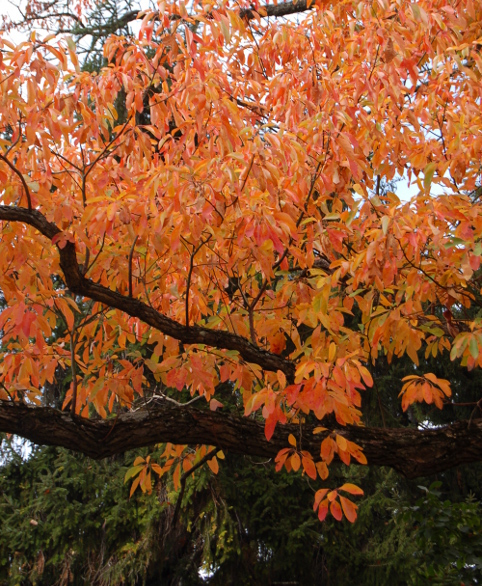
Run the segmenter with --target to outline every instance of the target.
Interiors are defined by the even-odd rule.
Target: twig
[[[250,307],[248,307],[248,312],[249,324],[251,341],[255,346],[257,344],[256,335],[254,325],[253,309]]]
[[[374,62],[370,73],[368,79],[368,81],[370,81],[377,63],[380,48],[380,44],[378,44]]]
[[[472,421],[477,410],[481,411],[481,415],[482,413],[482,399],[480,399],[476,404],[475,408],[474,409],[471,414],[468,424],[468,428],[470,428],[472,423]]]
[[[212,234],[210,234],[207,239],[202,241],[193,251],[191,255],[190,261],[190,265],[187,280],[186,288],[185,309],[185,316],[186,326],[189,327],[189,297],[190,289],[192,274],[194,267],[194,259],[196,255],[202,247],[210,241]]]
[[[82,274],[85,276],[85,274],[89,265],[90,257],[90,250],[87,246],[86,249],[86,250],[84,262]]]
[[[418,270],[429,279],[438,287],[443,290],[448,292],[452,288],[445,286],[440,283],[422,268],[420,265],[418,266],[412,261],[408,257],[405,250],[402,245],[399,239],[393,234],[394,239],[398,242],[403,255],[406,260],[412,268]],[[472,300],[471,296],[463,291],[458,291],[458,293]]]
[[[313,192],[317,180],[319,175],[322,163],[320,160],[313,176],[309,192],[305,204],[305,211],[302,210],[296,223],[296,227],[299,228],[303,219]],[[253,311],[258,302],[264,293],[269,283],[269,279],[267,277],[261,286],[257,296],[253,300],[249,306],[247,311]],[[288,254],[290,246],[293,241],[293,237],[290,236],[288,244],[284,250],[283,254],[280,257],[273,265],[272,269],[275,271],[282,263]]]
[[[72,383],[72,390],[71,414],[73,417],[76,413],[77,391],[76,367],[75,352],[75,325],[70,333],[71,343],[71,361]]]
[[[0,385],[5,391],[9,397],[12,403],[16,402],[15,401],[14,399],[7,388],[2,381],[1,383],[0,381]]]
[[[138,239],[138,236],[136,235],[130,251],[128,264],[128,268],[129,290],[129,296],[131,299],[133,295],[132,276],[132,263],[133,255],[136,243]]]
[[[85,181],[90,173],[98,162],[108,154],[108,150],[117,139],[121,137],[131,120],[132,116],[127,119],[127,120],[120,131],[105,147],[100,154],[96,157],[94,161],[89,164],[87,170],[85,174],[84,181]]]
[[[19,127],[19,132],[17,138],[10,146],[6,151],[5,155],[7,156],[9,154],[19,141],[21,137],[21,118],[18,123]]]
[[[199,395],[193,398],[187,402],[185,403],[181,403],[159,391],[160,394],[156,395],[154,395],[146,402],[148,403],[155,399],[160,399],[165,400],[174,404],[179,407],[185,407],[193,403],[202,398],[203,398],[203,395]]]
[[[30,192],[29,188],[23,175],[15,166],[14,164],[7,159],[4,155],[0,154],[0,159],[3,160],[20,179],[24,188],[27,199],[28,205],[28,210],[32,212],[32,206]]]
[[[103,249],[105,242],[105,232],[104,232],[101,246],[98,252],[90,265],[87,266],[84,271],[84,276],[86,276],[86,273],[90,270],[97,260]]]
[[[222,448],[215,448],[209,452],[195,465],[189,470],[183,474],[180,480],[181,488],[176,504],[174,514],[172,520],[171,527],[174,527],[176,524],[178,519],[183,497],[185,490],[186,479],[209,460],[213,458]]]

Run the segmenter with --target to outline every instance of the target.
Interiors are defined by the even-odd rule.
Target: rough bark
[[[258,12],[251,9],[244,9],[240,11],[240,16],[249,20],[255,18],[257,14],[262,17],[281,17],[303,12],[314,8],[316,2],[311,2],[308,4],[307,0],[301,0],[297,2],[285,2],[277,4],[267,4],[259,8]]]
[[[272,17],[276,18],[304,12],[314,8],[314,1],[309,6],[307,0],[301,0],[298,2],[284,2],[277,4],[267,4],[260,7],[257,12],[251,8],[241,9],[239,13],[240,17],[248,21],[258,17],[264,18],[268,17]],[[128,24],[138,19],[139,10],[132,10],[125,13],[117,19],[115,19],[100,27],[87,27],[77,25],[71,29],[63,29],[58,32],[69,32],[77,36],[94,35],[98,36],[112,34],[123,28]],[[170,18],[173,20],[180,18],[174,15]],[[69,15],[73,18],[73,15]]]
[[[188,407],[177,407],[168,403],[123,414],[108,420],[86,419],[50,408],[29,407],[5,402],[0,404],[0,431],[17,434],[37,444],[61,446],[100,459],[129,450],[164,442],[195,445],[202,444],[214,446],[235,453],[272,459],[281,449],[289,447],[288,434],[301,438],[301,449],[309,451],[318,461],[321,441],[329,432],[313,435],[314,425],[278,425],[271,440],[266,441],[263,423],[250,419]],[[409,479],[437,473],[458,465],[482,461],[482,420],[458,422],[438,429],[420,430],[410,428],[390,429],[349,426],[336,429],[337,433],[362,447],[370,465],[381,465],[393,468]]]

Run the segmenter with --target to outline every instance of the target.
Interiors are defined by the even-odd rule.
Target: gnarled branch
[[[269,458],[275,457],[280,450],[289,446],[288,436],[291,432],[299,438],[299,425],[278,425],[270,441],[266,440],[263,423],[250,419],[188,407],[178,407],[166,402],[162,405],[122,414],[112,419],[86,419],[46,407],[32,407],[0,401],[0,431],[17,434],[38,444],[60,446],[100,459],[130,450],[163,442],[197,445],[202,444],[239,454]],[[470,422],[462,421],[436,429],[422,430],[410,428],[391,429],[350,426],[337,428],[335,432],[362,447],[370,465],[389,466],[410,479],[441,472],[458,465],[482,460],[482,419]],[[317,461],[320,453],[320,443],[329,432],[313,435],[314,426],[304,425],[300,448],[309,451]]]

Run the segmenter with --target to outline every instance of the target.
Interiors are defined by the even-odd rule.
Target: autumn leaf
[[[314,463],[312,457],[302,456],[302,463],[303,469],[309,477],[313,479],[314,480],[316,480],[317,476],[317,470]]]
[[[296,447],[296,438],[292,435],[294,434],[289,434],[288,438],[288,442],[291,446]]]
[[[315,512],[318,508],[321,502],[329,491],[329,489],[319,489],[315,494],[315,498],[313,508]]]
[[[296,472],[299,470],[301,464],[301,460],[299,454],[295,453],[291,456],[291,458],[290,460],[292,469]]]
[[[210,402],[210,409],[211,411],[215,411],[219,408],[222,408],[224,405],[220,402],[215,399],[211,399]]]
[[[333,516],[337,521],[341,521],[343,514],[342,515],[342,510],[338,501],[335,500],[331,502],[330,507],[330,511]]]
[[[219,470],[219,465],[218,461],[216,457],[213,457],[213,458],[207,461],[207,463],[209,467],[214,474],[217,474]]]
[[[0,152],[1,308],[0,317],[0,431],[27,435],[34,442],[64,444],[96,458],[169,440],[161,459],[138,458],[125,474],[133,490],[152,491],[152,471],[180,490],[182,481],[213,448],[274,459],[275,468],[327,479],[330,465],[386,463],[411,476],[478,459],[476,426],[464,424],[468,437],[453,431],[457,423],[438,429],[451,455],[443,464],[425,447],[423,432],[413,429],[370,428],[365,412],[373,397],[382,406],[387,365],[397,374],[402,410],[418,402],[442,409],[448,402],[454,381],[423,373],[422,362],[447,357],[468,371],[482,367],[482,321],[479,314],[482,205],[479,197],[482,124],[480,113],[480,16],[477,3],[462,0],[455,10],[426,2],[394,7],[362,0],[356,7],[356,27],[351,3],[334,3],[329,10],[313,10],[298,19],[275,20],[276,4],[246,9],[228,1],[220,7],[194,4],[165,4],[142,15],[137,39],[108,35],[103,48],[104,67],[93,73],[85,69],[73,39],[39,41],[36,33],[20,45],[2,36],[0,115],[4,132]],[[314,498],[319,518],[356,519],[356,505],[333,490]],[[417,194],[408,202],[394,192],[393,178],[401,177]],[[52,384],[65,389],[61,408],[51,400]],[[52,8],[34,2],[28,4],[33,17]],[[358,496],[361,490],[347,482],[339,491]],[[217,474],[219,455],[208,460],[208,467]],[[282,9],[297,12],[297,2]]]
[[[348,499],[340,495],[339,499],[340,499],[341,506],[346,517],[350,523],[354,523],[357,517],[357,512],[358,507]]]
[[[353,495],[363,495],[363,490],[355,485],[350,483],[345,483],[337,490],[342,490],[349,493]]]

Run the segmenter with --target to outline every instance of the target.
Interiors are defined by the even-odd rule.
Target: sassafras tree
[[[414,366],[399,382],[402,410],[418,402],[440,409],[452,402],[450,382],[420,368],[420,356],[456,361],[470,370],[482,366],[480,258],[482,254],[481,158],[482,150],[482,8],[477,1],[357,2],[280,4],[271,6],[200,2],[189,13],[184,5],[159,2],[158,11],[143,14],[138,41],[112,35],[104,45],[105,68],[96,75],[81,70],[72,39],[33,35],[18,47],[4,35],[0,42],[0,155],[1,287],[0,429],[42,444],[61,445],[98,458],[159,442],[168,442],[162,462],[138,458],[128,475],[144,490],[150,490],[151,475],[173,470],[175,483],[182,488],[185,475],[206,462],[216,473],[223,450],[273,458],[276,467],[302,472],[320,484],[313,503],[320,516],[357,517],[351,497],[363,491],[350,483],[333,490],[323,487],[332,461],[390,466],[409,477],[441,471],[458,464],[482,460],[482,394],[469,419],[430,430],[363,426],[362,394],[373,392],[376,364],[409,359]],[[409,179],[419,194],[407,203],[383,187],[399,176]],[[65,372],[71,381],[59,405],[48,405],[47,392]],[[275,17],[303,11],[296,22]],[[224,401],[236,406],[227,414]]]

